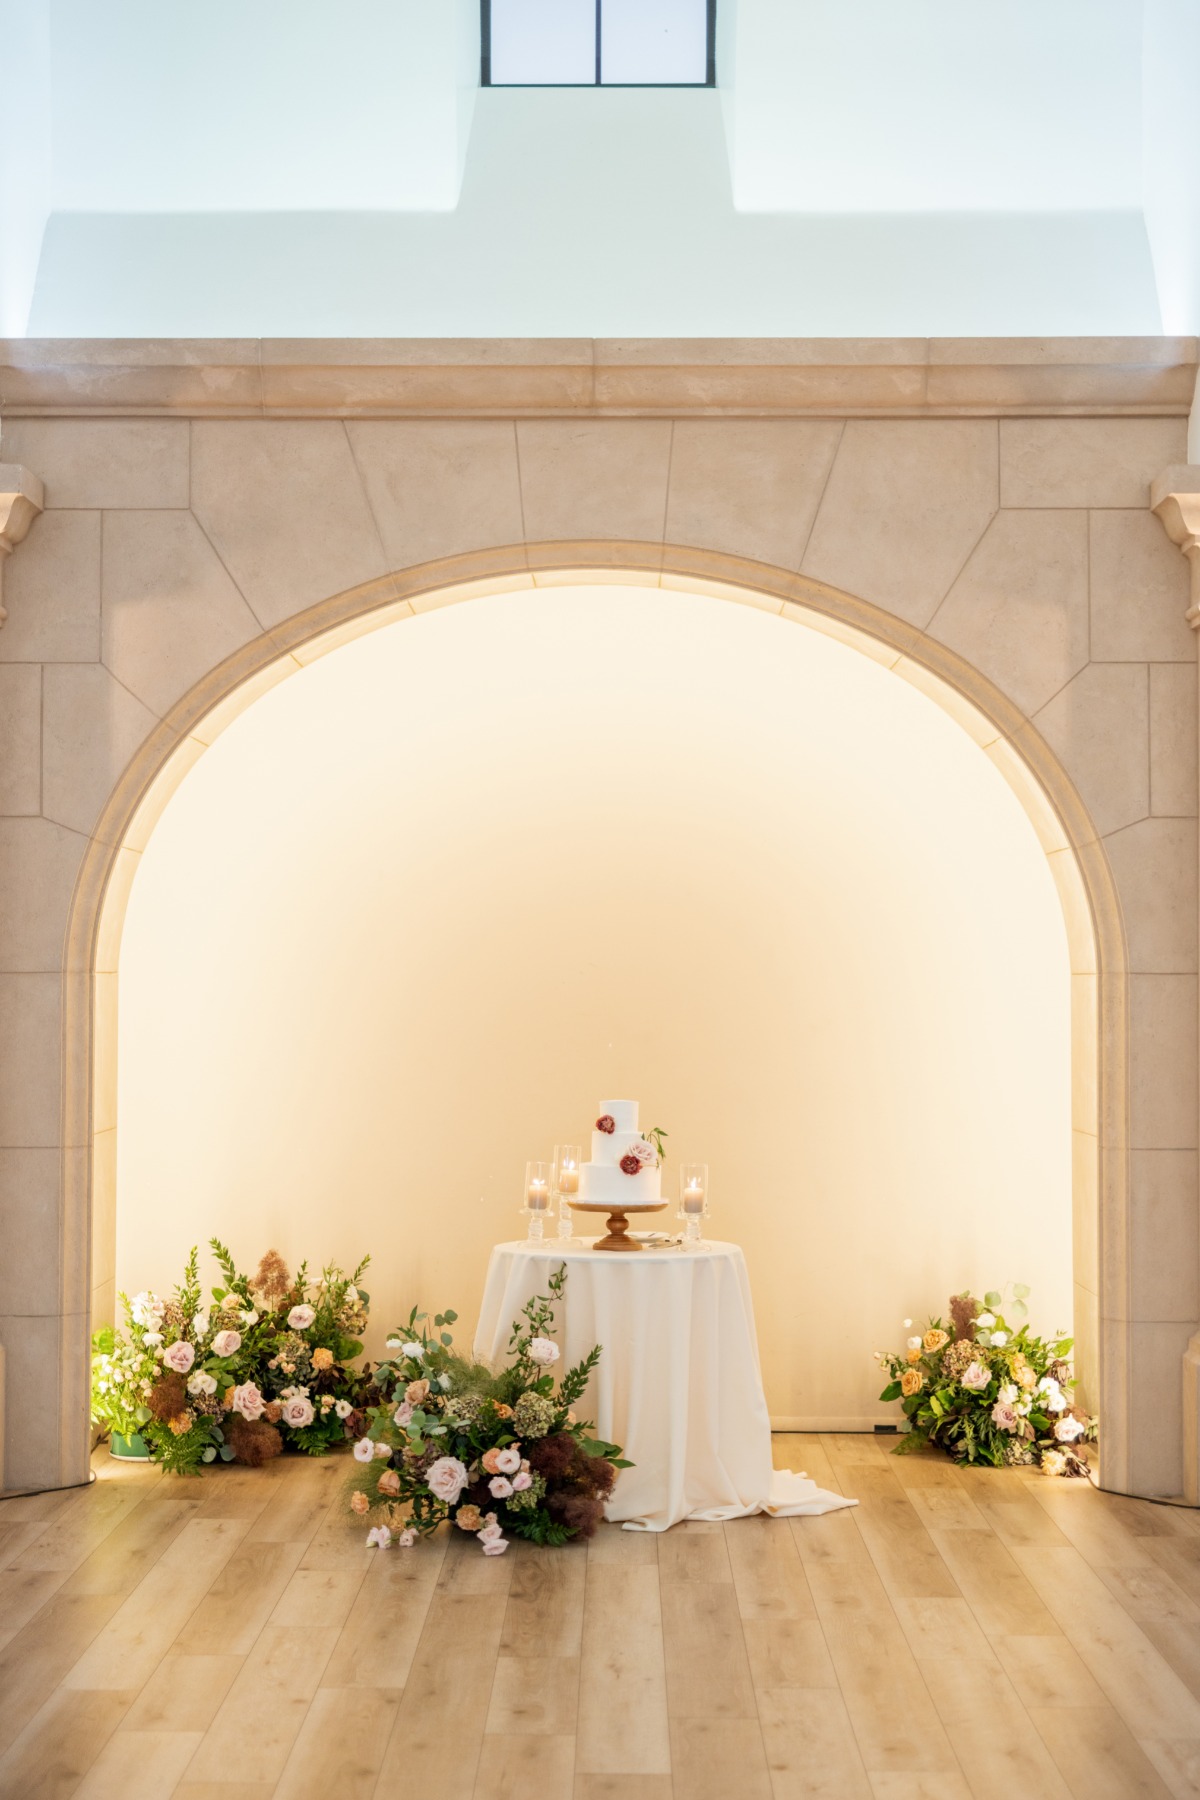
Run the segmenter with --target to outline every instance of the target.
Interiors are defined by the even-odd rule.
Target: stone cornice
[[[1200,630],[1200,465],[1176,465],[1165,470],[1153,483],[1151,489],[1151,506],[1170,538],[1188,559],[1191,575],[1191,601],[1185,617],[1194,629]]]
[[[9,416],[416,417],[758,416],[766,417],[1186,415],[1191,404],[1198,358],[1197,338],[1016,338],[1012,339],[314,340],[0,340],[0,414]]]

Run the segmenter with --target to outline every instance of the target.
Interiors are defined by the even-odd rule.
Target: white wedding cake
[[[580,1164],[578,1200],[625,1210],[661,1205],[661,1172],[659,1152],[638,1130],[638,1102],[627,1100],[604,1100],[591,1135],[591,1160]]]

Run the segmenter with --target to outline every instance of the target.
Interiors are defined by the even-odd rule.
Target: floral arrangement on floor
[[[1096,1421],[1077,1406],[1073,1397],[1074,1379],[1068,1357],[1074,1340],[1061,1334],[1048,1341],[1033,1335],[1025,1323],[1014,1329],[1001,1312],[1002,1294],[991,1290],[982,1304],[967,1292],[951,1298],[949,1323],[932,1318],[923,1333],[909,1337],[904,1353],[874,1353],[891,1377],[880,1398],[885,1401],[900,1399],[910,1428],[893,1453],[904,1454],[933,1443],[961,1462],[994,1466],[1035,1465],[1047,1476],[1083,1476],[1089,1471],[1081,1446],[1096,1439]],[[1016,1283],[1011,1310],[1016,1318],[1026,1317],[1028,1288]]]
[[[447,1520],[476,1536],[485,1555],[500,1555],[508,1548],[507,1532],[540,1544],[557,1545],[594,1534],[619,1469],[630,1466],[617,1446],[595,1439],[573,1411],[602,1352],[598,1345],[556,1385],[551,1370],[561,1353],[552,1336],[555,1303],[562,1298],[567,1269],[562,1264],[549,1281],[549,1294],[530,1300],[513,1326],[506,1366],[499,1372],[455,1354],[450,1327],[458,1316],[452,1310],[429,1317],[414,1308],[405,1328],[387,1343],[397,1354],[374,1372],[384,1394],[353,1454],[360,1465],[348,1503],[355,1515],[379,1517],[368,1533],[367,1544],[384,1549],[393,1541],[405,1549]]]
[[[240,1273],[226,1247],[215,1239],[210,1243],[224,1280],[203,1303],[197,1248],[191,1251],[182,1281],[166,1301],[148,1290],[130,1298],[121,1293],[124,1328],[103,1327],[93,1336],[92,1419],[128,1439],[140,1438],[151,1458],[176,1474],[194,1473],[201,1465],[221,1460],[259,1466],[290,1445],[316,1455],[361,1432],[366,1420],[365,1404],[378,1397],[367,1371],[354,1368],[368,1318],[369,1296],[357,1285],[369,1258],[348,1276],[332,1265],[312,1282],[303,1263],[293,1280],[276,1251],[267,1252],[253,1277]]]

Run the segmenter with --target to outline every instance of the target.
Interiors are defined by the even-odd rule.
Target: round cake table
[[[569,1243],[521,1241],[497,1245],[492,1252],[474,1347],[477,1355],[495,1363],[504,1359],[513,1323],[529,1298],[546,1292],[549,1276],[565,1261],[568,1280],[555,1328],[563,1359],[555,1374],[580,1361],[597,1342],[603,1355],[577,1411],[594,1422],[600,1438],[619,1444],[635,1466],[622,1471],[606,1515],[630,1529],[661,1531],[684,1519],[725,1520],[760,1512],[783,1515],[823,1513],[855,1502],[819,1488],[802,1474],[773,1470],[769,1419],[761,1382],[749,1279],[739,1246],[710,1242],[686,1252],[677,1247],[649,1248],[637,1255],[598,1254],[577,1240]]]

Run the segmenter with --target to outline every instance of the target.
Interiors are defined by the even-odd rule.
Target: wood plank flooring
[[[546,1552],[517,1542],[503,1559],[483,1559],[473,1541],[450,1530],[408,1552],[368,1552],[361,1525],[344,1512],[345,1459],[283,1459],[258,1472],[219,1469],[187,1482],[99,1454],[91,1489],[0,1503],[0,1800],[425,1800],[991,1800],[1200,1800],[1200,1516],[1021,1473],[959,1470],[937,1456],[896,1459],[872,1437],[776,1437],[776,1461],[861,1500],[859,1507],[820,1518],[684,1525],[660,1537],[605,1527],[589,1546]]]

